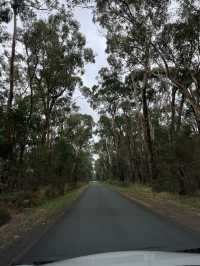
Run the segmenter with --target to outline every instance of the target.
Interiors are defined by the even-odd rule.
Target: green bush
[[[25,192],[23,191],[18,194],[18,197],[15,203],[15,206],[18,208],[29,208],[33,207],[38,206],[43,203],[46,199],[46,194],[45,196],[46,190],[44,189],[39,189],[37,190],[32,192],[30,191]]]
[[[48,187],[44,187],[37,189],[38,190],[32,192],[31,199],[31,205],[34,206],[38,206],[42,204],[47,198],[46,192],[48,189]]]
[[[0,209],[0,226],[1,226],[7,223],[11,218],[10,214],[7,209],[6,209],[2,207]]]
[[[31,192],[19,191],[20,192],[15,192],[7,194],[5,194],[1,195],[0,199],[2,203],[11,208],[17,208],[24,207],[24,201],[25,201],[25,205],[27,204],[26,202],[30,201],[31,199]]]
[[[11,202],[14,207],[18,208],[22,208],[31,207],[31,192],[20,191],[20,192],[15,193],[12,199],[12,202]]]

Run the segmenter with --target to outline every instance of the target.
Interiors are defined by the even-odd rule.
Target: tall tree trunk
[[[46,142],[48,149],[50,145],[50,122],[49,113],[46,118]]]
[[[171,117],[170,132],[170,143],[172,144],[174,139],[175,127],[175,103],[177,88],[173,86],[172,88],[171,101]]]
[[[178,113],[178,118],[176,132],[178,135],[181,127],[182,119],[183,110],[185,99],[185,95],[183,94],[182,93],[181,100]]]
[[[116,159],[117,169],[117,173],[119,177],[120,181],[124,182],[124,177],[123,172],[121,168],[120,156],[119,145],[119,137],[116,130],[115,121],[115,111],[113,115],[112,113],[112,123],[113,139],[114,147],[116,151]]]
[[[148,154],[148,159],[150,175],[150,179],[152,180],[156,178],[155,163],[154,158],[153,145],[151,135],[150,125],[149,120],[149,113],[147,104],[146,87],[147,86],[144,86],[142,92],[143,109],[144,123],[144,132],[146,143]]]
[[[129,134],[127,134],[128,145],[129,157],[130,168],[131,174],[131,179],[134,183],[137,179],[137,175],[136,171],[135,162],[133,158],[132,149],[132,147]]]
[[[47,145],[48,149],[49,148],[50,136],[50,114],[49,110],[45,110],[45,119],[43,128],[42,137],[42,145]]]
[[[131,176],[132,181],[134,182],[139,180],[139,175],[136,160],[136,152],[133,148],[134,145],[132,143],[133,139],[130,121],[129,121],[127,113],[124,113],[126,120],[126,132],[128,145],[129,159],[130,166]]]
[[[149,170],[150,174],[150,179],[151,181],[157,178],[157,172],[155,160],[154,156],[153,143],[151,135],[151,132],[149,118],[149,113],[147,100],[147,96],[148,78],[150,70],[149,61],[149,48],[147,47],[146,59],[144,77],[142,91],[142,103],[144,122],[144,134],[146,142],[148,157]]]
[[[31,75],[29,60],[27,58],[28,72],[28,76],[30,91],[30,107],[28,121],[29,128],[30,128],[32,119],[33,109],[33,84],[32,84],[35,73]],[[27,47],[25,47],[26,49],[26,54],[28,58],[28,52]]]
[[[12,47],[11,51],[10,66],[10,84],[8,100],[7,105],[8,113],[11,108],[12,108],[12,104],[14,95],[14,74],[15,68],[14,68],[16,52],[16,43],[17,25],[17,15],[15,10],[14,10],[13,27]]]
[[[10,62],[10,70],[9,79],[10,83],[8,96],[7,107],[7,115],[6,132],[7,152],[8,157],[11,161],[12,158],[13,148],[13,129],[12,112],[12,108],[14,93],[14,76],[15,68],[14,63],[15,65],[16,46],[16,42],[17,26],[17,15],[15,10],[12,11],[14,11],[13,26],[13,31],[12,44]]]
[[[112,164],[110,152],[108,147],[107,138],[105,139],[106,151],[108,158],[108,162],[109,170],[110,172]]]

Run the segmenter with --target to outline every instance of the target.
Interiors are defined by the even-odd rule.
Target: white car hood
[[[162,252],[140,251],[130,251],[126,252],[119,252],[107,253],[92,255],[65,260],[48,264],[45,264],[45,266],[117,266],[174,266],[179,266],[200,265],[200,255],[198,254],[179,253],[171,252]],[[22,265],[25,266],[31,266],[29,265]]]

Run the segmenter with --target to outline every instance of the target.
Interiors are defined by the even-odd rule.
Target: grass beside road
[[[118,190],[119,192],[127,194],[131,194],[141,198],[141,199],[148,200],[148,199],[171,203],[176,205],[179,207],[187,209],[199,210],[200,212],[200,196],[181,196],[177,194],[168,192],[156,192],[149,186],[137,183],[135,184],[131,183],[127,183],[123,184],[123,183],[116,182],[114,183],[107,183],[107,185]]]
[[[154,191],[151,187],[140,184],[131,184],[133,183],[127,184],[106,182],[105,184],[112,189],[116,190],[126,197],[142,205],[163,216],[163,217],[167,217],[176,222],[186,227],[196,231],[200,232],[200,196],[196,195],[197,196],[182,196],[175,194],[167,192],[161,192],[159,193]]]
[[[26,208],[22,211],[12,213],[12,219],[6,224],[0,228],[0,249],[5,247],[11,244],[15,241],[22,237],[25,233],[30,231],[36,226],[41,225],[45,225],[54,221],[58,216],[62,214],[64,210],[74,202],[87,187],[89,185],[85,184],[80,184],[72,190],[66,192],[65,195],[54,199],[44,201],[41,205],[36,207],[30,208]]]

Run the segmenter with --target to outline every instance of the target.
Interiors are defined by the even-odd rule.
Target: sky
[[[105,51],[106,47],[106,40],[103,34],[103,32],[99,25],[93,23],[92,19],[93,17],[91,10],[82,8],[76,8],[74,12],[75,19],[79,21],[80,25],[80,31],[85,35],[87,43],[87,47],[92,48],[96,56],[95,59],[95,64],[87,64],[85,68],[85,73],[83,79],[84,85],[90,87],[97,83],[96,79],[99,70],[103,67],[107,65],[106,55]],[[91,114],[95,122],[97,122],[100,116],[95,111],[91,109],[85,98],[81,94],[81,92],[77,89],[74,94],[74,99],[80,107],[80,113]]]

